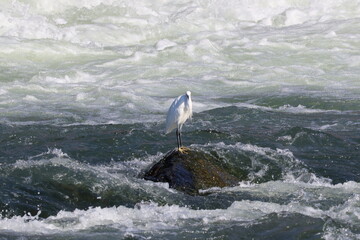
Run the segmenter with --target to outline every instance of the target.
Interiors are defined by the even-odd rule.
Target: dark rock
[[[176,149],[168,153],[158,162],[149,169],[144,175],[144,179],[156,182],[168,182],[170,187],[189,194],[194,195],[199,194],[199,189],[206,189],[214,187],[223,187],[236,185],[239,181],[244,180],[229,173],[229,171],[223,166],[221,166],[221,162],[211,155],[199,150],[184,148],[183,147],[181,152]]]

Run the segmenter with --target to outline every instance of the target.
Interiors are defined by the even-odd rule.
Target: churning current
[[[0,0],[0,239],[297,239],[360,239],[360,1],[340,0],[311,1],[307,0],[254,1],[240,0],[220,1],[156,0],[124,1],[116,0],[59,1],[43,0]],[[248,177],[235,187],[203,189],[200,196],[191,196],[169,188],[168,184],[146,181],[140,177],[146,169],[176,146],[176,133],[164,135],[166,113],[174,98],[188,91],[192,92],[194,117],[182,128],[183,144],[210,154],[219,159],[224,166]]]

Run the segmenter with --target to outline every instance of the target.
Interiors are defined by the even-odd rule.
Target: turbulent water
[[[228,1],[150,0],[131,1],[109,0],[54,1],[48,0],[0,0],[0,239],[360,239],[360,0],[329,0],[321,1],[299,0],[232,0]],[[201,196],[190,196],[169,188],[168,184],[143,180],[141,176],[146,169],[176,146],[175,134],[164,135],[166,112],[173,99],[188,90],[192,91],[194,116],[183,128],[183,144],[212,154],[238,174],[245,174],[248,178],[233,188],[204,189]]]

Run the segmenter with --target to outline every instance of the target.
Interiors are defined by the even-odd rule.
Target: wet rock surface
[[[234,186],[240,181],[245,179],[245,177],[237,177],[233,175],[222,165],[220,160],[209,154],[197,149],[182,148],[180,152],[176,149],[169,152],[158,162],[153,165],[144,175],[144,179],[156,182],[168,182],[170,187],[192,195],[198,195],[200,189],[206,189],[214,187],[221,187]]]

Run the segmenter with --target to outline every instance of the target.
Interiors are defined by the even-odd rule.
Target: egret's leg
[[[176,133],[177,141],[178,150],[180,150],[181,140],[179,140],[180,138],[179,131],[180,130],[176,129]]]
[[[181,130],[179,130],[179,139],[180,147],[182,147],[181,133]]]
[[[182,146],[181,134],[181,130],[179,128],[178,133],[178,140],[179,138],[178,145],[178,151],[183,154],[187,154],[190,150],[191,149]]]

